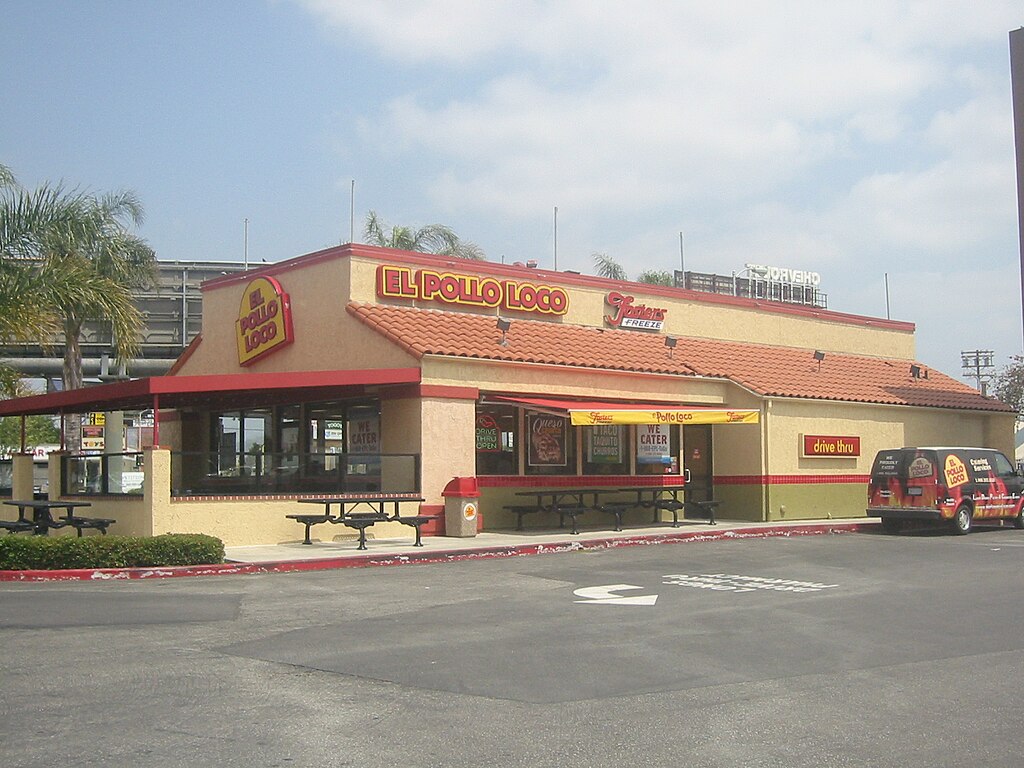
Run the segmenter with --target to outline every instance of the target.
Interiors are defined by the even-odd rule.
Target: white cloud
[[[633,273],[652,266],[650,253],[658,252],[658,268],[673,268],[678,261],[678,230],[687,229],[695,269],[718,269],[756,259],[832,271],[833,308],[867,313],[857,281],[879,279],[884,271],[956,273],[965,261],[981,259],[1006,272],[1014,270],[1016,239],[1007,32],[1024,22],[1018,2],[872,0],[855,4],[796,2],[565,2],[341,2],[302,0],[303,5],[345,44],[361,46],[416,84],[415,72],[428,67],[432,85],[411,85],[387,98],[364,122],[361,145],[387,163],[407,161],[418,169],[408,191],[433,212],[423,220],[456,214],[506,237],[500,250],[549,249],[552,205],[558,205],[566,221],[559,248],[587,270],[591,251],[609,250]],[[439,72],[451,81],[439,93]]]

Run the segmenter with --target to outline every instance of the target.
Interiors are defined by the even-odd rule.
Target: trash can
[[[458,477],[452,479],[442,491],[442,495],[445,499],[445,535],[451,537],[473,537],[477,534],[479,513],[478,506],[479,492],[476,477]]]

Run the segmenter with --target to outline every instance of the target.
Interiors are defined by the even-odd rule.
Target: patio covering
[[[0,401],[0,416],[69,413],[84,413],[92,411],[140,410],[199,405],[205,407],[251,407],[282,402],[328,399],[364,386],[419,384],[421,377],[420,368],[399,368],[328,371],[312,371],[192,376],[166,376],[137,379],[87,387],[79,389]]]
[[[735,409],[654,403],[619,403],[600,401],[582,401],[534,398],[493,396],[487,399],[491,402],[524,405],[532,408],[569,416],[572,425],[596,425],[611,424],[634,425],[657,424],[687,424],[691,425],[710,424],[755,423],[759,422],[759,411],[754,409]]]

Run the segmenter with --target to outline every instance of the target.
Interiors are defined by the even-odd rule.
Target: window
[[[575,431],[566,417],[544,413],[527,412],[525,416],[526,430],[527,475],[576,475],[576,458]]]
[[[519,473],[518,444],[516,438],[518,418],[518,410],[508,406],[487,406],[477,408],[475,428],[476,469],[478,475],[514,475]]]
[[[212,424],[213,438],[217,459],[216,474],[223,476],[253,476],[257,471],[256,464],[266,449],[267,435],[271,433],[271,413],[268,409],[214,414]]]
[[[629,432],[627,427],[620,425],[597,425],[582,427],[583,451],[583,475],[617,475],[630,473],[629,448],[628,440]]]
[[[636,448],[637,474],[679,474],[679,456],[680,446],[678,425],[664,424],[646,424],[636,426]]]

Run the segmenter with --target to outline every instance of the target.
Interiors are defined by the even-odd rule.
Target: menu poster
[[[568,420],[563,417],[537,414],[529,414],[527,420],[529,436],[529,449],[528,462],[530,466],[565,466],[567,462],[566,440]]]
[[[492,414],[488,413],[479,413],[476,419],[476,452],[501,452],[500,432],[498,422]]]
[[[638,425],[637,430],[637,463],[642,464],[670,464],[671,458],[670,424],[653,424],[651,425]]]
[[[588,463],[605,463],[614,464],[623,462],[623,427],[619,425],[596,425],[586,429]]]

